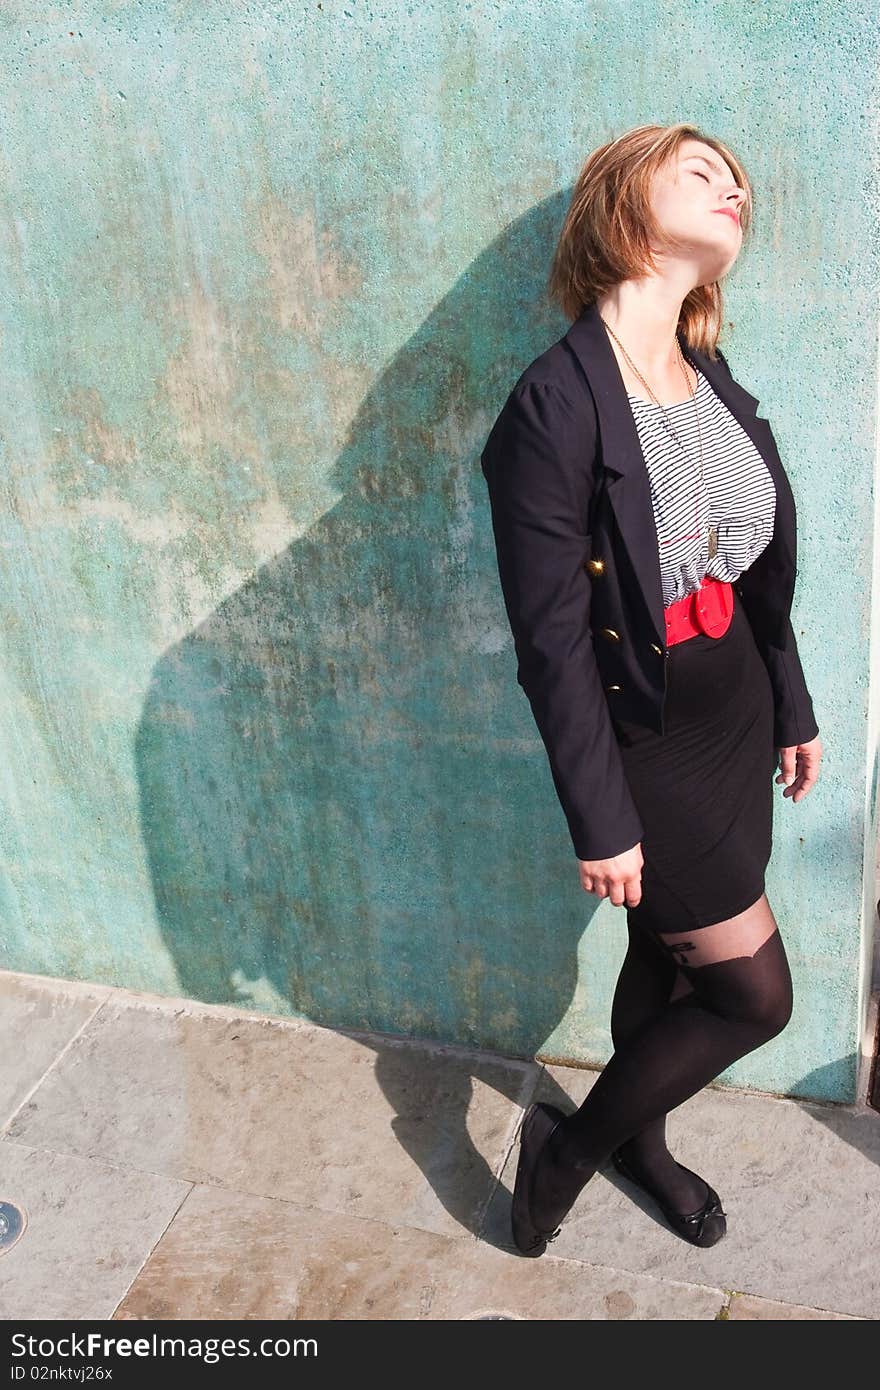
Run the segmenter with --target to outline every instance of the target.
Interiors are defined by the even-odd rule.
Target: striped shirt
[[[627,393],[648,470],[654,518],[658,536],[664,608],[698,588],[704,574],[732,583],[751,566],[772,538],[776,503],[775,485],[767,466],[744,429],[712,389],[706,377],[694,367],[698,378],[696,399],[703,450],[704,485],[700,488],[700,446],[693,399],[664,408],[670,427],[682,444],[680,448],[665,425],[660,406]],[[710,561],[708,553],[708,525],[717,526],[717,551]]]

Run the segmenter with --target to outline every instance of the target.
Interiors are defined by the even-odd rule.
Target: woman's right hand
[[[614,857],[597,860],[578,860],[581,884],[585,891],[594,893],[601,898],[609,898],[615,906],[636,907],[641,900],[641,871],[644,862],[640,842],[632,848]]]

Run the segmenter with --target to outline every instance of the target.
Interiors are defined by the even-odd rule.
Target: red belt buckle
[[[665,610],[667,644],[672,645],[688,639],[699,631],[693,616],[695,593],[689,593],[669,606]]]
[[[704,576],[701,585],[695,596],[695,616],[700,628],[705,634],[715,638],[722,636],[727,630],[732,619],[734,608],[733,586],[728,582],[717,580],[710,576]]]

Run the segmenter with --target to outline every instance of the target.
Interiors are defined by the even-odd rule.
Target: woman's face
[[[667,167],[656,176],[652,192],[652,210],[663,232],[678,239],[681,244],[677,249],[657,248],[661,256],[671,256],[688,261],[696,273],[695,286],[712,283],[722,278],[734,263],[741,247],[743,234],[739,221],[739,211],[747,195],[738,185],[730,167],[713,148],[695,139],[688,139],[681,144]]]

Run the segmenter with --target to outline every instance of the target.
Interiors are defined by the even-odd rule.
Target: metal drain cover
[[[27,1215],[25,1210],[8,1201],[0,1199],[0,1255],[6,1253],[17,1241],[23,1232],[27,1224]]]

